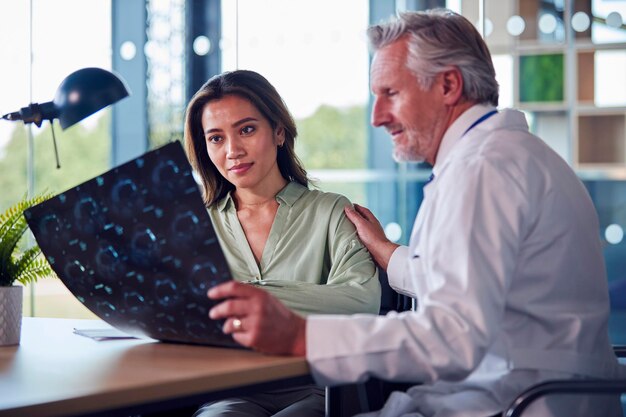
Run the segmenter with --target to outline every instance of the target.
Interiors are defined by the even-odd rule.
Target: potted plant
[[[44,194],[30,198],[24,198],[0,215],[0,346],[19,344],[21,331],[22,311],[22,293],[23,285],[36,282],[40,278],[51,275],[52,271],[46,259],[40,256],[41,252],[37,244],[22,249],[19,244],[28,227],[22,211],[44,201],[51,196]]]

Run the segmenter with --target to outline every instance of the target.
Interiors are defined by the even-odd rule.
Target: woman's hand
[[[224,300],[210,310],[209,315],[210,319],[226,319],[222,330],[227,334],[231,334],[236,341],[242,345],[269,354],[275,354],[299,356],[306,356],[306,320],[285,307],[279,300],[267,292],[252,285],[239,282],[233,280],[211,288],[208,292],[208,297],[213,300]]]

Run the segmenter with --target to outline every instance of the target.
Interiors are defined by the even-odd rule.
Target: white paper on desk
[[[130,335],[168,341],[234,347],[240,347],[231,337],[222,332],[223,321],[210,320],[207,313],[216,302],[208,299],[207,291],[214,286],[231,279],[231,274],[181,144],[176,141],[151,151],[54,197],[25,211],[25,217],[41,249],[54,271],[76,298],[100,318],[112,326]]]
[[[115,328],[108,328],[86,329],[82,329],[74,328],[73,333],[93,339],[99,341],[109,340],[124,339],[135,339],[135,337],[119,330]]]

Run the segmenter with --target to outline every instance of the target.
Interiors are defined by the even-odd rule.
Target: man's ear
[[[462,96],[463,92],[463,78],[461,72],[456,66],[439,74],[441,78],[442,97],[445,104],[454,105],[458,103]]]

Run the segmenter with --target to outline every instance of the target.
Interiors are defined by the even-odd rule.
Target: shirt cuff
[[[328,340],[334,340],[333,334],[336,332],[337,327],[341,327],[340,323],[344,317],[312,315],[307,317],[306,336],[306,359],[309,364],[311,373],[316,383],[322,386],[333,385],[338,382],[336,378],[337,369],[337,356],[348,356],[345,351],[344,354],[338,353],[342,348],[341,343],[328,343]]]
[[[307,318],[306,335],[306,358],[309,364],[311,374],[318,385],[325,386],[366,381],[372,360],[370,350],[373,344],[376,349],[375,342],[368,342],[373,324],[382,317],[377,315],[358,314],[354,315],[312,315]]]
[[[409,247],[405,246],[400,246],[395,249],[390,258],[388,265],[387,271],[388,279],[390,286],[396,290],[403,287],[403,280],[407,263],[406,265],[407,258],[408,260]]]

